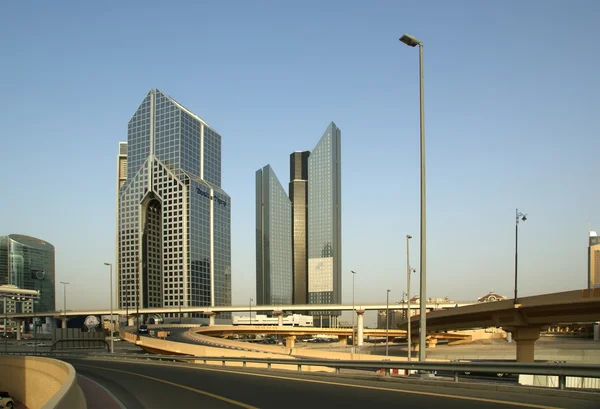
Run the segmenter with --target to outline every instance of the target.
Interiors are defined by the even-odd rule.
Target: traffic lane
[[[585,401],[525,394],[463,389],[458,385],[454,388],[411,384],[399,382],[386,382],[334,376],[330,374],[324,376],[303,374],[299,375],[289,371],[276,371],[224,370],[212,367],[200,366],[188,367],[168,364],[154,365],[138,363],[120,363],[89,360],[86,364],[127,371],[163,379],[185,386],[195,388],[261,408],[329,408],[339,405],[389,405],[393,408],[400,403],[418,408],[440,407],[457,408],[507,408],[528,407],[595,408],[597,402]]]
[[[234,404],[184,388],[164,382],[168,378],[160,374],[154,374],[160,377],[152,379],[140,375],[135,367],[119,365],[120,364],[97,366],[98,361],[94,362],[85,360],[69,360],[78,373],[95,381],[107,389],[128,409],[180,408],[194,408],[198,407],[222,409],[240,408],[240,405]]]
[[[518,383],[518,375],[508,374],[502,373],[501,377],[496,373],[481,373],[475,372],[471,373],[459,372],[458,376],[461,381],[475,381],[496,382],[511,383],[515,384]],[[454,377],[454,372],[448,371],[437,371],[436,375],[441,377],[452,378]]]

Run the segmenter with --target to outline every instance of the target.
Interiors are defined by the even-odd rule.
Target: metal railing
[[[57,350],[57,346],[63,347],[63,344],[66,344],[66,347],[85,349],[92,347],[96,347],[101,344],[101,348],[107,347],[107,351],[110,351],[110,347],[108,343],[105,339],[89,338],[67,338],[54,341],[51,346],[51,351]]]
[[[336,374],[340,373],[341,369],[385,371],[386,376],[390,376],[391,369],[399,369],[429,373],[442,372],[448,372],[453,374],[453,381],[458,383],[460,374],[469,373],[498,373],[518,375],[529,375],[558,376],[558,389],[566,389],[566,377],[593,378],[600,378],[600,365],[592,364],[550,363],[485,362],[442,362],[351,360],[332,360],[303,358],[297,359],[292,358],[287,359],[243,357],[203,356],[179,355],[124,354],[115,354],[92,352],[75,352],[53,351],[49,353],[40,352],[35,355],[49,355],[55,357],[77,358],[75,357],[98,358],[109,360],[118,360],[127,359],[194,363],[199,361],[205,364],[217,362],[224,366],[229,362],[241,363],[244,368],[249,363],[264,364],[268,370],[274,365],[296,366],[297,371],[302,371],[305,366],[334,368]],[[30,352],[22,352],[16,351],[11,354],[26,355],[34,355]]]

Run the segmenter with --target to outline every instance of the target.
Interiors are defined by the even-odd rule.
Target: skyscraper
[[[307,256],[308,240],[307,230],[308,228],[308,159],[310,155],[309,151],[295,152],[290,155],[290,171],[289,194],[292,204],[292,234],[293,256],[293,281],[294,287],[293,304],[308,304],[308,260]]]
[[[292,223],[291,202],[276,176],[271,167],[268,165],[256,172],[256,229],[257,295],[257,305],[272,305],[291,304],[293,296],[292,249]]]
[[[129,122],[127,146],[120,144],[119,159],[119,173],[126,166],[126,177],[119,190],[117,230],[118,272],[118,303],[120,308],[151,307],[204,306],[231,305],[231,240],[230,231],[231,199],[221,188],[221,136],[199,117],[158,89],[153,89],[147,95]],[[126,154],[125,166],[121,159]],[[123,178],[119,175],[118,184]]]
[[[40,299],[36,302],[35,311],[40,312],[55,311],[55,249],[53,245],[43,240],[33,237],[17,234],[12,234],[0,237],[0,285],[13,285],[21,289],[36,290],[40,292]]]
[[[591,289],[596,288],[600,288],[600,238],[595,231],[590,231],[589,234],[588,259],[588,288]]]
[[[289,236],[292,244],[293,304],[326,304],[341,303],[341,163],[340,158],[341,142],[341,132],[332,121],[313,151],[295,152],[290,155],[290,172],[289,195],[291,202],[291,216]],[[274,245],[274,240],[263,227],[264,221],[259,215],[278,213],[273,204],[263,199],[266,180],[277,181],[277,197],[282,198],[284,194],[271,168],[267,166],[257,172],[257,294],[267,272],[263,262],[265,251],[264,244],[266,239],[270,246]],[[335,325],[335,318],[340,312],[315,311],[312,315],[327,316],[325,325]],[[277,223],[288,223],[284,217],[278,217],[270,221],[269,228],[281,232],[285,231],[284,226],[278,226]],[[271,258],[282,258],[281,249],[272,247],[268,253]],[[265,169],[272,175],[271,179],[265,179]],[[279,240],[289,240],[283,237]]]
[[[310,304],[334,304],[341,303],[341,175],[340,146],[341,132],[332,121],[308,159],[308,298]]]

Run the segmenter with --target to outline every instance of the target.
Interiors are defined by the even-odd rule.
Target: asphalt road
[[[390,408],[397,407],[418,408],[478,408],[598,408],[598,402],[522,394],[463,389],[458,386],[452,388],[426,385],[413,385],[399,381],[373,380],[323,374],[299,374],[293,371],[257,370],[237,368],[225,369],[215,366],[167,364],[151,364],[89,360],[68,360],[76,369],[78,373],[98,382],[118,398],[127,409],[168,408],[275,408],[279,409],[308,408],[314,409],[323,408],[352,407],[369,409],[373,407]]]

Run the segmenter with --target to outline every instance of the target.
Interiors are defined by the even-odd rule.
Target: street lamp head
[[[109,266],[111,266],[113,264],[106,262],[105,261],[104,265]]]
[[[387,293],[390,293],[392,291],[389,289],[387,289]]]
[[[408,239],[412,239],[412,236],[409,234],[407,234],[406,237]]]
[[[526,221],[527,220],[527,216],[525,215],[523,215],[521,219],[521,221]]]
[[[352,275],[353,274],[356,274],[356,272],[351,270]]]
[[[406,34],[404,34],[399,40],[403,43],[409,46],[414,47],[423,43],[414,37]]]

